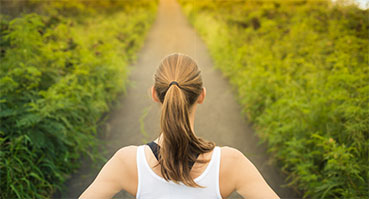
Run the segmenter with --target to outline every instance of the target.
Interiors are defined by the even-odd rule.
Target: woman
[[[253,164],[239,151],[231,147],[216,147],[214,142],[206,141],[196,135],[194,131],[194,121],[197,104],[203,103],[206,93],[206,89],[202,87],[202,80],[199,69],[195,61],[188,56],[176,52],[164,58],[161,62],[156,72],[154,85],[151,89],[153,100],[161,104],[162,109],[160,126],[161,132],[156,140],[146,145],[124,147],[117,151],[113,156],[104,166],[94,181],[83,193],[79,198],[110,198],[123,189],[137,198],[172,198],[177,199],[186,198],[225,198],[235,190],[245,198],[263,198],[270,199],[279,197],[268,185]]]

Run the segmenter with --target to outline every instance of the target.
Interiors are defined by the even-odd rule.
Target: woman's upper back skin
[[[226,147],[220,147],[221,151],[219,178],[219,187],[221,195],[224,198],[228,197],[235,190],[244,197],[251,198],[279,198],[266,183],[255,167],[241,152],[234,148],[225,146]],[[124,166],[125,174],[125,178],[121,178],[122,180],[121,185],[123,189],[134,196],[136,196],[137,190],[138,180],[136,158],[137,146],[127,146],[119,150],[116,154]],[[162,177],[160,170],[160,165],[154,168],[157,163],[157,161],[154,155],[148,146],[145,146],[145,157],[152,170],[158,175]],[[195,178],[201,175],[208,165],[208,163],[202,164],[196,162],[191,170],[191,177]],[[198,160],[210,160],[214,151],[213,149],[211,152],[199,155]]]

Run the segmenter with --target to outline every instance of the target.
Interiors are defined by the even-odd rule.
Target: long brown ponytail
[[[156,72],[154,88],[162,105],[161,121],[160,125],[163,136],[163,140],[159,154],[159,163],[161,166],[161,172],[165,180],[170,180],[176,183],[182,182],[184,184],[193,187],[202,187],[195,182],[190,175],[189,162],[207,163],[210,160],[196,160],[196,154],[200,154],[212,151],[215,146],[214,142],[205,141],[201,138],[196,136],[192,130],[190,125],[189,114],[191,107],[196,101],[202,92],[202,79],[196,62],[186,55],[176,53],[166,56],[161,62]],[[172,81],[178,82],[178,85],[174,84],[169,86]]]

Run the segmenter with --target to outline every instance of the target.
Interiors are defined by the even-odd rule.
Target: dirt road
[[[241,113],[241,106],[236,102],[235,94],[227,81],[218,70],[213,69],[213,63],[206,47],[203,42],[184,16],[178,3],[173,0],[162,0],[159,6],[157,18],[148,34],[143,47],[139,53],[137,62],[132,68],[130,78],[131,84],[127,90],[127,94],[119,99],[121,106],[109,113],[109,118],[105,125],[104,135],[108,148],[107,158],[110,158],[119,148],[130,145],[141,145],[158,137],[160,112],[159,106],[152,101],[149,88],[153,85],[153,75],[161,59],[170,53],[177,52],[187,54],[196,60],[202,72],[203,82],[208,92],[204,104],[198,106],[195,122],[195,131],[198,136],[214,141],[219,146],[231,146],[240,150],[255,164],[266,180],[281,197],[293,198],[297,196],[289,189],[283,188],[279,185],[285,184],[284,179],[277,168],[269,163],[265,148],[257,144],[258,140],[247,120]],[[77,198],[97,175],[98,169],[90,168],[90,164],[86,163],[66,184],[67,190],[60,195],[54,197]],[[134,198],[127,193],[123,191],[116,195],[116,198]],[[238,194],[234,193],[228,198],[241,198]]]

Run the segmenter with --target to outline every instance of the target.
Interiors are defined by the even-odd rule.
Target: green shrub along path
[[[236,88],[242,111],[248,115],[261,139],[268,144],[268,149],[278,161],[283,169],[288,175],[290,184],[300,189],[306,198],[368,198],[368,178],[369,164],[368,160],[369,140],[369,80],[368,53],[369,9],[362,10],[355,6],[333,4],[331,0],[321,1],[285,1],[279,0],[257,1],[223,1],[207,0],[201,1],[181,0],[184,11],[209,48],[215,67],[220,69],[229,78],[232,85]]]
[[[50,198],[51,194],[63,184],[68,177],[80,164],[79,157],[88,156],[96,161],[104,158],[96,148],[101,144],[96,136],[97,123],[116,97],[125,90],[129,71],[128,64],[135,60],[136,51],[140,48],[146,33],[151,24],[154,20],[156,3],[150,0],[130,1],[75,1],[26,1],[36,7],[39,12],[16,16],[10,20],[7,16],[1,15],[0,38],[1,49],[0,54],[0,146],[1,150],[0,155],[1,184],[0,198]]]
[[[107,157],[111,157],[119,148],[130,145],[141,145],[156,138],[159,132],[160,107],[151,100],[150,88],[153,84],[153,75],[161,59],[170,53],[177,52],[187,54],[195,59],[202,71],[204,85],[207,89],[207,95],[204,104],[198,106],[195,122],[195,131],[198,136],[215,141],[218,146],[233,146],[241,151],[255,164],[267,181],[280,196],[292,198],[297,196],[293,190],[280,186],[286,183],[279,169],[272,164],[266,154],[266,149],[258,144],[258,140],[251,127],[241,113],[241,108],[235,99],[233,90],[221,73],[213,68],[212,60],[203,42],[188,22],[176,0],[164,0],[160,2],[156,20],[148,34],[143,47],[138,54],[138,60],[129,78],[131,84],[127,89],[127,93],[119,99],[120,106],[116,109],[109,113],[107,121],[102,126],[104,140],[109,152]],[[94,169],[86,162],[82,168],[67,182],[64,197],[75,198],[89,185],[96,176],[100,168]],[[134,198],[127,193],[123,191],[116,195],[117,198]],[[241,198],[238,194],[234,193],[230,198]]]

